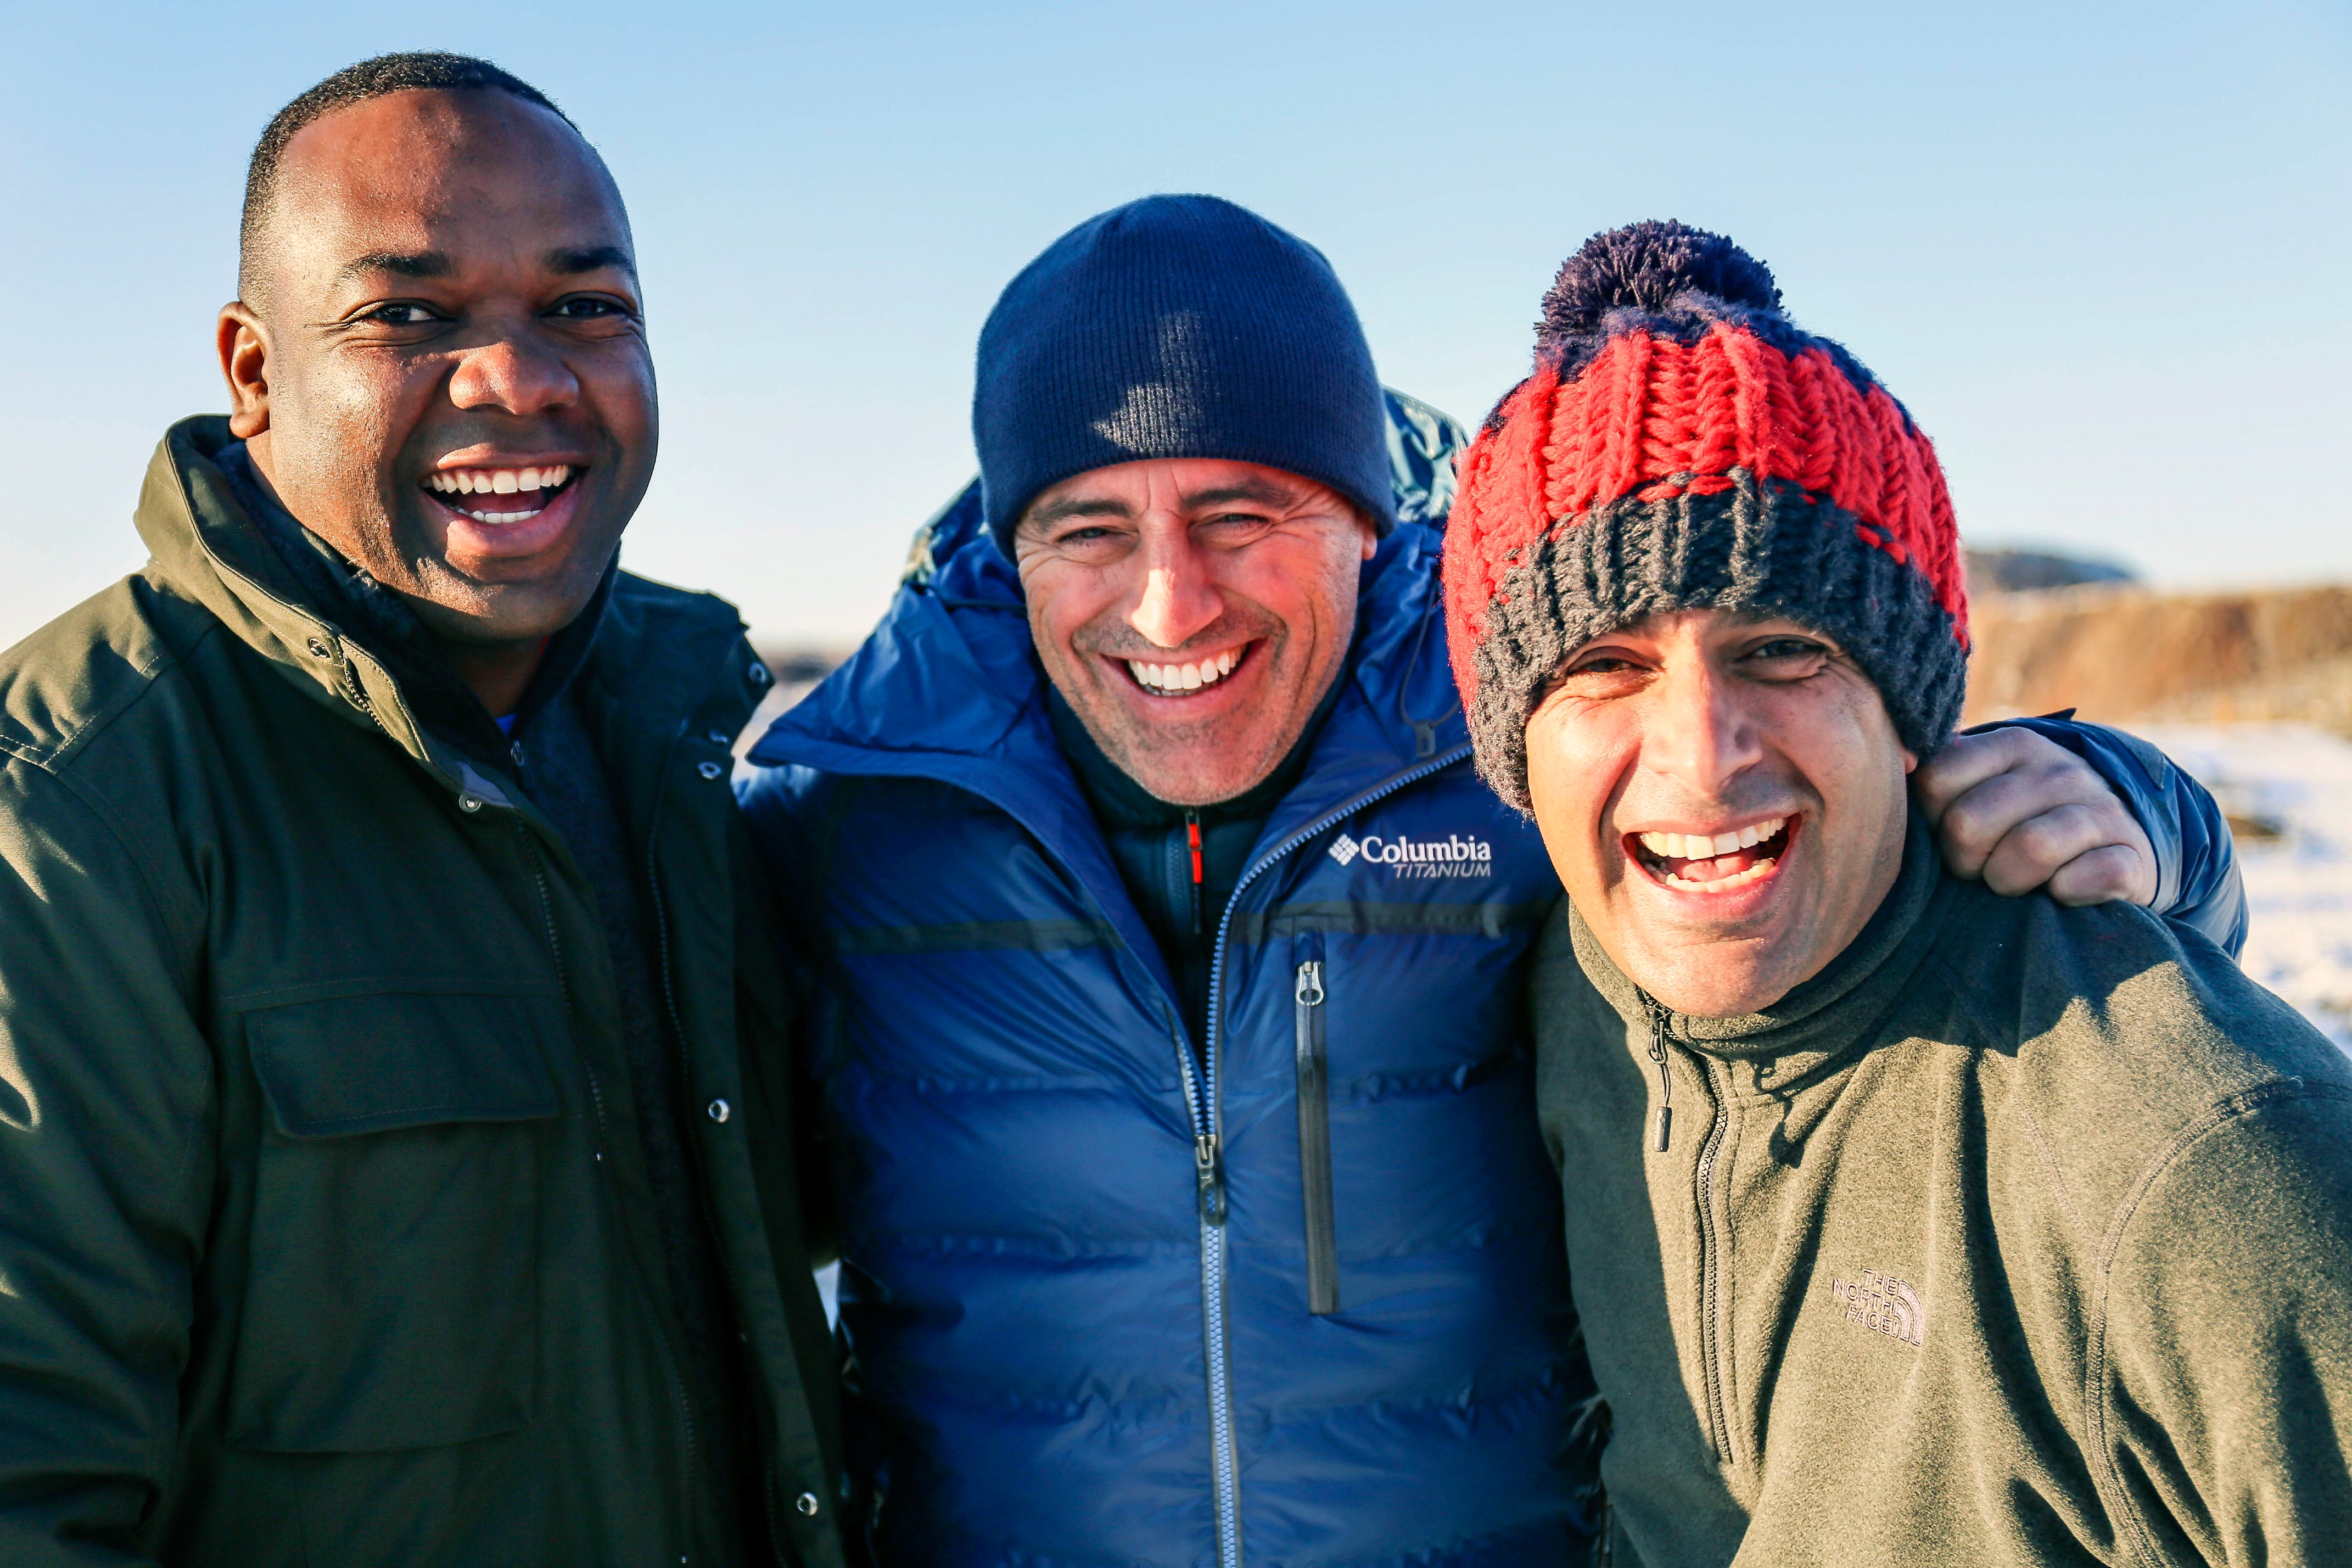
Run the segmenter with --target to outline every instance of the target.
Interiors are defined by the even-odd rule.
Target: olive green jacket
[[[1821,975],[1755,1017],[1659,1020],[1571,911],[1548,931],[1535,979],[1540,1109],[1564,1181],[1572,1289],[1614,1429],[1602,1468],[1615,1518],[1615,1568],[1740,1564],[2343,1564],[2352,1550],[2352,1063],[2210,944],[2130,907],[2065,910],[2042,896],[2008,900],[1949,878],[1915,822],[1901,881],[1866,932]],[[1657,1149],[1661,1086],[1655,1047],[1672,1091],[1666,1149]]]
[[[677,1368],[682,1356],[628,1085],[612,963],[589,887],[555,833],[500,773],[480,771],[417,727],[383,664],[296,592],[210,459],[230,439],[221,419],[174,426],[151,466],[136,520],[153,561],[0,657],[0,1562],[13,1568],[139,1561],[227,1568],[706,1563],[717,1535]],[[729,745],[765,681],[726,604],[622,576],[576,688],[641,867],[712,1233],[745,1342],[772,1534],[806,1568],[839,1563],[830,1342],[802,1237],[782,1049],[790,1011],[729,782]]]

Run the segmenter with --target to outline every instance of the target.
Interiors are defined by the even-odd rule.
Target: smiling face
[[[1353,631],[1360,565],[1377,550],[1377,529],[1333,489],[1291,474],[1253,464],[1209,459],[1150,459],[1095,469],[1054,485],[1031,500],[1013,539],[1034,643],[1049,677],[1108,757],[1158,799],[1193,806],[1234,799],[1270,775],[1295,744],[1343,663]]]
[[[1906,777],[1916,762],[1902,746],[1874,685],[1831,639],[1793,622],[1706,609],[1658,616],[1587,642],[1565,662],[1526,726],[1530,797],[1548,850],[1577,909],[1620,971],[1672,1009],[1705,1017],[1746,1015],[1778,1001],[1851,943],[1895,883],[1907,820]]]
[[[596,587],[651,477],[656,434],[655,389],[625,212],[601,160],[561,118],[499,90],[399,90],[324,115],[288,142],[248,299],[223,311],[218,343],[236,405],[231,426],[289,511],[357,565],[404,595],[453,655],[535,646],[577,616]]]

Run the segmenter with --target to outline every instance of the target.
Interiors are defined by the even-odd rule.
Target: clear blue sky
[[[2352,577],[2352,7],[2324,3],[2071,6],[1124,4],[935,5],[41,5],[16,3],[0,114],[0,263],[19,367],[0,390],[0,643],[7,643],[143,558],[129,521],[147,455],[170,419],[225,405],[211,347],[213,312],[234,292],[236,216],[249,144],[278,105],[334,68],[385,48],[445,47],[486,55],[548,90],[600,145],[632,206],[663,388],[664,451],[625,555],[635,570],[728,594],[768,642],[846,643],[880,610],[911,529],[972,471],[967,414],[973,340],[1001,284],[1060,231],[1100,209],[1154,190],[1208,190],[1248,204],[1324,248],[1353,292],[1386,380],[1473,420],[1524,371],[1538,298],[1561,258],[1597,228],[1663,216],[1724,230],[1771,264],[1798,321],[1844,341],[1907,403],[1944,453],[1964,529],[1978,542],[2042,542],[2120,559],[2168,584]]]

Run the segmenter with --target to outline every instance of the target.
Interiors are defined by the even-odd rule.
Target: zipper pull
[[[1322,978],[1322,963],[1318,960],[1309,960],[1300,963],[1297,973],[1296,1000],[1302,1006],[1313,1007],[1321,1005],[1325,998]]]
[[[1225,1223],[1226,1212],[1221,1154],[1217,1134],[1208,1133],[1195,1137],[1196,1175],[1200,1212],[1204,1222],[1213,1226],[1221,1226]]]
[[[1192,894],[1192,934],[1197,938],[1203,934],[1203,916],[1202,902],[1203,868],[1202,831],[1197,808],[1187,808],[1183,815],[1190,854]]]
[[[1648,1056],[1658,1070],[1661,1093],[1661,1101],[1657,1127],[1655,1151],[1663,1153],[1670,1149],[1671,1110],[1671,1078],[1668,1066],[1666,1016],[1664,1007],[1644,992],[1641,994],[1650,1020],[1651,1034]]]

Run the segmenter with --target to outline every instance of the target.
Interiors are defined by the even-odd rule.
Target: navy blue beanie
[[[1201,458],[1248,461],[1318,480],[1356,503],[1387,532],[1394,522],[1384,406],[1368,343],[1348,297],[1321,253],[1240,205],[1205,195],[1154,195],[1101,214],[1060,237],[1006,287],[980,335],[973,416],[986,522],[1009,555],[1013,527],[1032,499],[1053,484],[1090,469],[1146,458]]]

